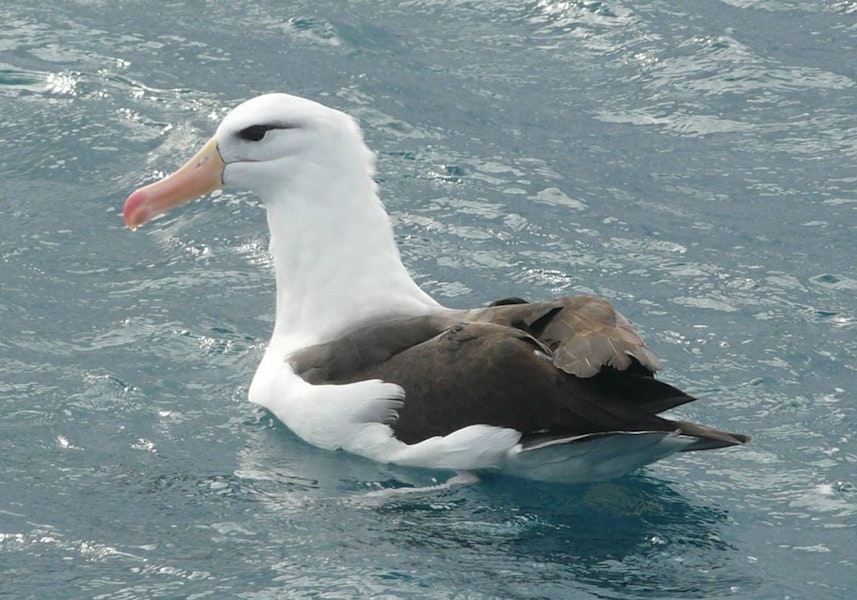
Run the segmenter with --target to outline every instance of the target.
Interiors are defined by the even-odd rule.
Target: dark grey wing
[[[658,413],[691,401],[692,397],[672,386],[654,379],[654,372],[660,368],[660,363],[628,321],[604,299],[585,295],[565,297],[543,302],[529,303],[519,298],[511,298],[498,301],[487,307],[467,312],[469,318],[518,328],[530,334],[550,349],[553,362],[558,369],[581,378],[590,378],[603,395],[621,397],[638,404],[648,412]]]
[[[613,397],[594,380],[578,378],[558,370],[552,363],[550,350],[530,335],[518,329],[492,323],[460,322],[430,338],[403,349],[374,364],[364,363],[364,368],[351,371],[347,377],[328,380],[327,383],[343,383],[376,378],[399,385],[405,389],[405,399],[393,428],[398,438],[407,443],[415,443],[432,436],[445,435],[469,425],[482,424],[509,427],[525,433],[548,432],[567,434],[584,434],[597,431],[674,431],[679,427],[619,397]],[[399,329],[403,324],[394,324],[391,329]]]
[[[378,322],[361,327],[331,342],[305,348],[292,354],[288,360],[297,375],[312,384],[352,382],[373,377],[362,377],[363,374],[394,356],[437,335],[455,323],[455,319],[436,316],[423,316],[412,318],[396,318]]]
[[[552,350],[556,366],[569,373],[581,377],[592,377],[606,365],[622,372],[636,363],[652,374],[660,368],[660,363],[628,321],[605,300],[594,296],[578,295],[542,302],[529,303],[518,298],[511,298],[498,301],[487,307],[470,311],[469,317],[474,320],[485,321],[517,327],[529,332]]]
[[[402,386],[406,396],[392,427],[398,439],[412,444],[434,436],[444,436],[469,425],[482,424],[513,428],[527,436],[574,436],[605,432],[683,431],[683,425],[657,416],[655,410],[691,400],[689,396],[657,380],[645,368],[618,370],[608,366],[592,377],[581,378],[557,367],[551,348],[524,328],[548,330],[554,317],[562,311],[564,303],[558,309],[541,307],[524,316],[544,315],[526,324],[458,320],[472,313],[451,311],[443,316],[390,320],[362,327],[330,343],[303,349],[288,358],[296,373],[311,383],[345,384],[375,378]],[[705,436],[722,445],[742,443],[730,434],[714,430]]]

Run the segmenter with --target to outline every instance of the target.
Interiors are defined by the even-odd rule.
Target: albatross
[[[249,390],[249,400],[266,408],[304,441],[325,449],[351,452],[380,462],[476,474],[491,471],[536,480],[576,483],[613,479],[677,452],[714,449],[745,444],[749,437],[686,421],[668,419],[659,414],[695,399],[654,376],[661,364],[629,322],[604,299],[588,295],[573,295],[534,303],[513,297],[468,310],[445,308],[417,285],[401,261],[390,220],[380,200],[374,175],[374,154],[366,147],[357,123],[344,113],[305,98],[275,92],[250,99],[230,111],[201,150],[174,174],[132,192],[123,207],[124,222],[132,230],[170,208],[225,186],[255,191],[265,206],[276,282],[276,311],[273,333]]]

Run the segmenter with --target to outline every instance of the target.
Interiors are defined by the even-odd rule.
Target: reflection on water
[[[551,486],[492,476],[475,485],[459,485],[446,489],[424,489],[450,476],[375,465],[357,458],[309,450],[278,427],[258,431],[254,444],[242,451],[240,472],[255,490],[264,509],[256,513],[256,525],[266,530],[268,538],[258,542],[275,555],[281,543],[307,548],[311,555],[300,559],[284,559],[277,565],[278,576],[307,593],[330,584],[325,578],[309,582],[299,572],[332,545],[344,544],[358,554],[349,560],[350,567],[370,578],[380,576],[374,565],[394,565],[406,588],[415,583],[407,576],[408,566],[422,565],[465,595],[489,589],[503,597],[528,597],[528,590],[538,589],[549,598],[569,587],[568,574],[580,592],[598,588],[604,597],[703,597],[732,593],[752,594],[759,583],[736,547],[722,538],[722,531],[733,523],[725,510],[684,497],[673,485],[644,475],[591,486]],[[341,473],[325,483],[309,477],[310,472]],[[378,495],[378,489],[398,490],[402,493]],[[348,521],[337,519],[346,506]],[[287,457],[297,449],[300,456]]]

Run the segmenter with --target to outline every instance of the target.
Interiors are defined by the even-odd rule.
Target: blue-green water
[[[857,582],[857,6],[853,0],[728,0],[632,2],[470,1],[140,2],[31,0],[0,5],[0,598],[854,598]],[[312,97],[355,115],[378,156],[378,178],[408,265],[423,286],[447,305],[468,307],[512,294],[536,299],[573,291],[603,294],[639,326],[666,365],[663,377],[702,398],[678,414],[755,436],[748,448],[674,458],[616,482],[580,487],[548,486],[497,478],[472,486],[421,494],[379,495],[384,489],[427,485],[448,475],[388,467],[307,446],[244,397],[272,325],[273,295],[263,213],[252,195],[228,193],[196,202],[134,233],[123,229],[119,211],[128,192],[181,164],[212,132],[223,112],[250,96],[277,90]]]

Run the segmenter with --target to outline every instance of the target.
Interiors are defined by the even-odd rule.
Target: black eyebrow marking
[[[237,137],[244,140],[256,142],[262,140],[268,131],[278,129],[292,129],[297,127],[298,125],[282,123],[277,124],[261,124],[249,126],[237,132]]]

